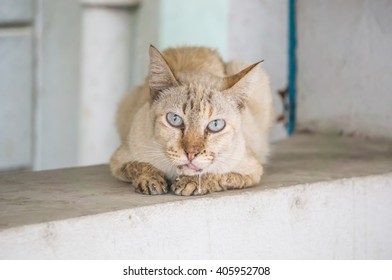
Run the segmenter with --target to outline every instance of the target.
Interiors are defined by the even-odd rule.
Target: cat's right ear
[[[179,84],[167,62],[163,56],[154,46],[150,45],[149,52],[150,59],[149,72],[149,84],[151,95],[152,100],[156,100],[158,97],[160,92],[165,89],[170,87],[179,85]]]
[[[248,67],[236,74],[225,78],[224,79],[227,88],[221,92],[236,102],[239,109],[241,110],[244,108],[247,101],[249,92],[251,92],[254,85],[257,81],[258,74],[257,73],[257,66],[264,61],[260,61]]]

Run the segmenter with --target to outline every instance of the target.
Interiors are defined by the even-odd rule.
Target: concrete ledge
[[[392,258],[392,143],[334,136],[300,134],[274,145],[274,155],[260,186],[250,189],[211,194],[207,196],[186,198],[172,195],[156,196],[145,196],[137,194],[126,184],[116,181],[110,177],[107,166],[99,166],[38,172],[11,173],[0,175],[0,259],[202,259],[207,258],[240,259],[250,258],[285,259],[305,259],[309,258],[326,259],[347,259]]]
[[[134,7],[140,4],[141,0],[80,0],[80,2],[84,5],[91,6],[95,6],[112,7],[125,8]]]

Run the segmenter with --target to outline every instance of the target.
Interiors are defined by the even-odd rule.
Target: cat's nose
[[[187,152],[186,155],[187,153],[187,159],[188,157],[189,161],[191,161],[199,154],[197,153],[191,153]]]
[[[185,150],[187,157],[190,160],[188,161],[192,161],[199,153],[199,150],[197,149],[192,148],[190,149]]]

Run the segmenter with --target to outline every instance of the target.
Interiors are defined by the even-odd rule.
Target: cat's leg
[[[163,172],[152,165],[148,163],[144,162],[132,161],[128,161],[124,153],[124,147],[120,147],[113,156],[110,162],[110,168],[113,176],[122,181],[129,182],[135,187],[135,191],[141,193],[151,195],[159,194],[163,194],[168,192],[168,185]]]
[[[203,195],[208,193],[221,191],[233,189],[240,189],[249,187],[253,186],[259,182],[262,174],[263,170],[261,165],[257,163],[257,166],[254,166],[254,172],[246,173],[231,172],[222,174],[217,174],[209,173],[193,176],[181,176],[170,186],[173,192],[178,195],[190,196],[191,195]]]

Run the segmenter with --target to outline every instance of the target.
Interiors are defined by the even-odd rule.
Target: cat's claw
[[[197,176],[182,176],[178,178],[177,178],[173,184],[171,186],[172,191],[177,195],[187,196],[196,195],[203,195],[207,193],[209,191],[200,184]]]
[[[168,192],[168,186],[165,179],[163,178],[157,178],[153,177],[153,178],[140,179],[136,182],[134,182],[135,190],[136,192],[148,195],[155,195],[164,194]]]

